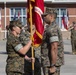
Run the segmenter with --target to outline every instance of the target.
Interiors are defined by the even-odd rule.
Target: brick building
[[[20,18],[24,26],[25,25],[27,24],[26,18],[27,20],[27,15],[26,14],[27,10],[26,5],[27,7],[27,0],[0,0],[0,40],[3,39],[7,38],[6,37],[6,32],[7,34],[6,30],[6,26],[10,24],[9,23],[13,18],[16,13],[16,18],[18,18],[18,11],[20,14]],[[62,23],[62,19],[63,13],[64,13],[66,24],[68,22],[68,18],[67,13],[68,11],[70,24],[74,21],[76,21],[76,0],[44,0],[45,7],[57,8],[57,19],[56,20],[59,26],[63,32],[63,35],[66,36],[68,35],[64,33],[67,32],[65,33],[69,32],[63,27]]]

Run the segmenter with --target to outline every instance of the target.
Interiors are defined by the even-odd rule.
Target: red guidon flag
[[[36,28],[36,31],[33,37],[34,42],[33,43],[34,43],[34,46],[39,46],[41,44],[42,40],[43,37],[42,36],[43,36],[43,32],[44,32],[43,20],[42,20],[42,16],[41,16],[43,13],[44,12],[44,0],[30,0],[31,1],[31,7],[30,8],[28,8],[30,10],[30,9],[33,9],[31,10],[32,11],[32,14],[29,15],[29,12],[28,12],[28,17],[29,19],[28,19],[30,21],[31,20],[30,17],[31,17],[31,15],[32,15],[32,24],[34,24]],[[29,1],[29,0],[28,0]],[[29,6],[29,5],[28,5]]]

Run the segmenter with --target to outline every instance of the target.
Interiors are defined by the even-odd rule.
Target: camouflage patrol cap
[[[10,25],[18,26],[18,27],[22,28],[22,24],[20,20],[19,19],[17,20],[10,21]]]
[[[11,30],[13,30],[13,28],[15,25],[15,21],[10,21],[9,28]]]
[[[23,26],[21,21],[19,19],[17,20],[16,21],[16,26],[18,26],[18,27],[22,28],[22,26]]]
[[[45,16],[49,14],[57,14],[57,9],[53,8],[50,8],[46,7],[46,11],[44,12],[43,16]]]
[[[15,21],[10,21],[10,26],[11,26],[15,25]]]

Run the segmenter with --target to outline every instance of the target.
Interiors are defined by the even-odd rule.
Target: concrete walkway
[[[64,59],[65,57],[65,65],[61,67],[61,75],[76,75],[76,55],[72,55],[71,45],[70,40],[64,40],[64,44],[65,50],[64,51],[65,55]],[[6,58],[7,58],[6,49],[6,41],[4,40],[5,41],[0,41],[0,75],[6,75],[5,72]]]
[[[7,58],[6,49],[6,41],[4,40],[2,41],[0,41],[0,75],[6,75],[5,72],[6,59]]]
[[[76,55],[72,55],[72,50],[70,40],[64,40],[64,46],[65,50],[64,48],[65,58],[64,56],[65,60],[65,64],[66,65],[62,66],[61,71],[61,75],[76,75]]]

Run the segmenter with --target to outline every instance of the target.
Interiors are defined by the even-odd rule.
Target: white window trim
[[[60,13],[56,16],[59,18],[59,26],[61,30],[62,31],[66,31],[66,30],[63,26],[62,24],[61,26],[61,17],[64,15],[61,15],[61,9],[66,9],[66,13],[65,17],[67,17],[67,9],[65,8],[56,8],[60,10],[58,10],[59,12]]]
[[[26,20],[27,18],[27,14],[26,13],[27,9],[24,7],[10,7],[10,10],[9,8],[10,11],[9,11],[10,15],[8,16],[11,22],[11,17],[14,17],[14,15],[11,15],[11,10],[11,8],[15,10],[15,8],[20,8],[21,12],[20,16],[21,20],[21,23],[22,21],[24,25],[28,23],[26,22],[28,21],[24,22],[23,21],[24,16]],[[23,13],[23,9],[25,9],[25,16]],[[17,18],[17,13],[16,16]]]

